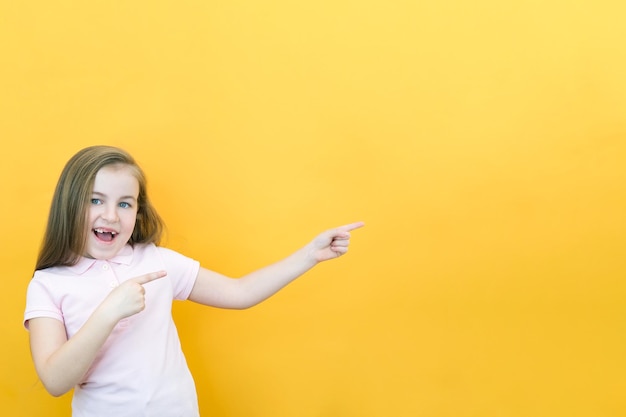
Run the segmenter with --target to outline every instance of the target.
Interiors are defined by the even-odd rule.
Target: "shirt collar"
[[[123,247],[117,255],[110,259],[104,260],[100,260],[92,258],[82,257],[79,260],[75,265],[69,267],[70,270],[78,275],[82,275],[84,273],[93,266],[96,262],[100,261],[104,261],[113,263],[117,264],[130,265],[132,261],[134,251],[131,245],[127,244],[127,245]]]

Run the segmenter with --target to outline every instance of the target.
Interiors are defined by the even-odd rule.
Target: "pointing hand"
[[[364,226],[364,222],[357,222],[325,231],[316,237],[311,243],[313,252],[313,256],[316,261],[320,262],[335,258],[347,253],[350,241],[351,231]]]
[[[118,321],[122,319],[136,314],[144,310],[145,306],[145,290],[144,285],[152,281],[165,277],[168,274],[164,271],[157,271],[127,280],[112,291],[107,297],[103,303],[112,310],[110,311]]]

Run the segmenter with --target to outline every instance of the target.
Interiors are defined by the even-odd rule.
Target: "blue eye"
[[[121,208],[129,208],[131,207],[130,203],[126,202],[123,202],[119,203],[119,205]]]
[[[102,204],[101,200],[97,198],[92,198],[91,200],[91,204],[97,205]]]

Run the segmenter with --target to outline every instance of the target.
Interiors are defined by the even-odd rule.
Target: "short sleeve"
[[[23,324],[28,330],[28,320],[33,318],[46,317],[56,319],[63,322],[63,315],[60,307],[60,303],[54,297],[50,287],[50,281],[36,274],[29,284],[27,291],[26,305]]]
[[[168,276],[171,280],[173,288],[173,298],[177,300],[187,300],[190,294],[196,281],[200,266],[200,262],[167,248],[157,247],[158,251],[168,273]]]

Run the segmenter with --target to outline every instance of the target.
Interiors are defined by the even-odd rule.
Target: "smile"
[[[118,233],[114,231],[110,231],[100,228],[95,228],[97,229],[93,229],[93,231],[95,235],[99,240],[108,242],[112,241],[116,237]]]

